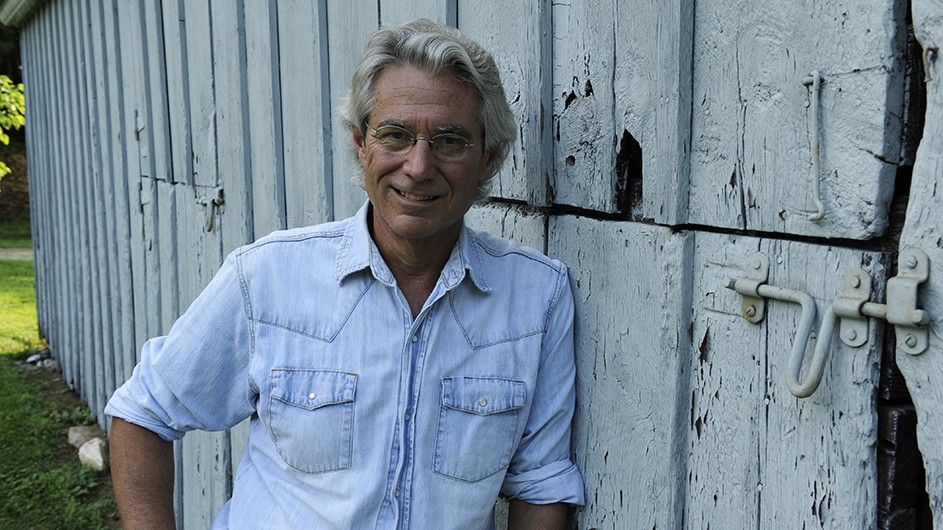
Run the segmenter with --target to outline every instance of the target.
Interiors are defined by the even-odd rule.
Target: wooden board
[[[337,108],[350,86],[350,81],[368,38],[379,26],[379,7],[377,3],[350,2],[346,0],[327,0],[327,45],[330,52],[328,66],[330,73],[330,98],[332,110],[331,119],[332,128],[331,142],[332,148],[333,210],[334,218],[338,220],[351,216],[360,208],[366,199],[366,193],[351,180],[361,170],[351,155],[351,131],[342,130]]]
[[[771,3],[764,2],[707,0],[698,3],[695,20],[690,210],[690,223],[773,232],[867,240],[884,232],[900,147],[900,119],[903,97],[903,20],[905,1],[887,0],[863,3],[852,9],[843,1],[811,5],[793,0]],[[816,69],[825,80],[820,89],[818,132],[813,128],[811,89],[802,83]],[[815,179],[819,182],[826,216],[820,222],[808,219],[817,211],[813,190]],[[812,138],[817,132],[821,142],[819,175],[812,175]]]
[[[252,194],[254,237],[260,237],[274,230],[286,227],[285,182],[282,139],[281,98],[278,68],[278,34],[276,24],[275,6],[273,2],[254,2],[246,4],[246,45],[248,96],[247,107],[249,118],[248,127],[252,174]]]
[[[940,228],[943,224],[943,198],[938,190],[943,170],[943,58],[939,55],[943,49],[943,5],[933,0],[913,0],[912,5],[914,29],[917,39],[927,53],[923,56],[926,79],[926,115],[923,136],[918,148],[914,169],[906,220],[900,243],[901,250],[910,247],[918,248],[928,255],[930,263],[930,281],[919,290],[918,307],[927,311],[930,316],[929,350],[913,357],[898,349],[896,358],[916,407],[918,440],[926,471],[926,489],[929,494],[935,528],[943,528],[943,412],[940,405],[943,401],[943,332],[943,258]]]
[[[554,202],[602,212],[623,212],[671,225],[685,222],[690,133],[691,59],[693,28],[693,8],[690,2],[651,0],[629,4],[612,0],[598,0],[580,3],[554,3],[553,10],[553,88],[552,98],[554,154],[551,184]]]
[[[887,274],[880,254],[802,243],[697,233],[694,265],[691,379],[686,522],[694,528],[741,526],[763,528],[873,528],[876,524],[876,458],[877,418],[874,406],[883,331],[880,323],[871,323],[867,345],[856,348],[847,347],[836,336],[830,337],[831,355],[821,386],[809,399],[797,399],[785,386],[786,369],[801,313],[799,305],[769,299],[766,318],[759,324],[750,324],[741,314],[741,297],[727,287],[729,281],[743,277],[755,251],[766,255],[771,263],[768,285],[806,292],[815,299],[820,312],[813,329],[819,329],[822,316],[840,291],[845,273],[854,268],[863,268],[872,275],[878,296]]]
[[[283,0],[278,3],[278,58],[282,109],[291,109],[281,113],[282,129],[282,155],[284,159],[284,188],[287,225],[291,227],[317,224],[333,219],[333,171],[331,94],[327,40],[327,1],[312,2],[308,0]]]
[[[550,122],[551,96],[549,92],[551,71],[551,23],[550,2],[539,0],[509,3],[497,0],[479,1],[459,0],[457,8],[457,27],[473,38],[494,56],[500,72],[506,96],[517,119],[520,135],[510,153],[503,169],[492,181],[491,196],[528,202],[533,205],[548,205],[547,189],[549,178],[551,150],[551,135]]]
[[[383,26],[403,24],[418,18],[424,18],[454,27],[456,23],[457,0],[380,0],[380,21]]]
[[[465,221],[468,226],[476,230],[484,231],[496,236],[511,240],[546,253],[547,216],[543,213],[525,206],[491,202],[475,205],[465,216]]]
[[[684,516],[685,459],[690,402],[689,383],[688,294],[690,290],[691,236],[664,228],[631,223],[609,222],[569,216],[553,216],[549,220],[548,254],[569,264],[576,305],[575,335],[577,366],[577,403],[574,436],[576,458],[586,485],[586,506],[575,511],[579,528],[683,528]]]

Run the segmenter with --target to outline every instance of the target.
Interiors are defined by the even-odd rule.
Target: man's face
[[[374,109],[366,124],[374,129],[388,125],[396,125],[425,138],[448,132],[461,134],[477,145],[469,149],[465,157],[457,161],[442,161],[434,154],[429,142],[420,140],[405,153],[391,153],[379,145],[370,130],[363,136],[357,128],[353,132],[353,139],[365,174],[364,185],[373,207],[373,228],[375,241],[382,250],[392,245],[401,249],[416,248],[416,244],[444,245],[451,248],[459,233],[463,216],[475,201],[479,184],[489,173],[495,153],[484,154],[482,143],[482,131],[478,118],[479,99],[473,90],[448,75],[434,76],[409,66],[389,67],[381,73],[376,84]]]

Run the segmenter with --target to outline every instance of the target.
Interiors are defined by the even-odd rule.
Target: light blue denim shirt
[[[192,429],[223,430],[251,416],[249,440],[235,480],[233,496],[214,521],[214,528],[391,528],[469,529],[493,527],[493,505],[498,495],[534,503],[583,503],[583,481],[570,455],[571,422],[574,409],[573,302],[565,265],[538,252],[465,228],[426,303],[416,319],[368,233],[366,204],[353,219],[276,233],[231,253],[213,280],[166,336],[149,340],[130,380],[115,392],[105,412],[154,431],[166,440],[176,440]]]

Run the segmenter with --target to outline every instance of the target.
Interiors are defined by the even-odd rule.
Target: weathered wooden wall
[[[545,251],[569,264],[577,303],[578,406],[574,437],[577,460],[586,476],[587,505],[575,513],[578,528],[869,528],[879,526],[876,402],[883,327],[873,321],[866,346],[852,348],[829,336],[833,353],[820,391],[803,401],[787,393],[784,372],[800,313],[795,305],[771,300],[764,322],[750,325],[740,313],[740,297],[725,286],[744,273],[752,253],[761,252],[771,260],[769,284],[808,292],[824,314],[850,268],[863,267],[873,276],[877,301],[894,267],[897,225],[889,217],[905,122],[906,0],[803,2],[646,0],[577,2],[468,0],[267,0],[52,0],[40,2],[22,28],[40,326],[62,364],[64,376],[100,415],[108,397],[130,374],[145,339],[163,333],[213,275],[226,253],[270,231],[349,216],[365,198],[350,179],[349,133],[339,128],[336,110],[367,36],[378,26],[423,16],[461,28],[495,52],[520,129],[520,140],[494,185],[491,200],[473,209],[468,223]],[[941,99],[939,58],[943,8],[936,0],[912,0],[914,21],[927,56],[927,125],[919,152],[902,244],[928,247],[935,273],[925,299],[936,329],[942,324],[939,197]],[[206,527],[228,496],[247,432],[244,424],[223,433],[192,433],[176,446],[178,523],[187,528]],[[938,528],[943,507],[942,344],[937,330],[927,354],[899,359],[915,399],[931,500]],[[805,81],[815,69],[824,79],[817,98]],[[817,181],[825,216],[814,221]],[[818,174],[814,174],[813,138],[819,139]]]

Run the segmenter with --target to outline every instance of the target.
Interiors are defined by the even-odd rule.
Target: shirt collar
[[[376,279],[388,285],[393,285],[394,279],[392,273],[382,258],[370,235],[368,221],[370,204],[368,199],[348,222],[343,235],[342,242],[335,261],[335,279],[339,284],[349,275],[368,268]],[[441,273],[441,280],[449,290],[461,283],[467,273],[476,287],[483,292],[491,292],[482,261],[481,248],[476,242],[473,232],[463,225],[459,238]]]

